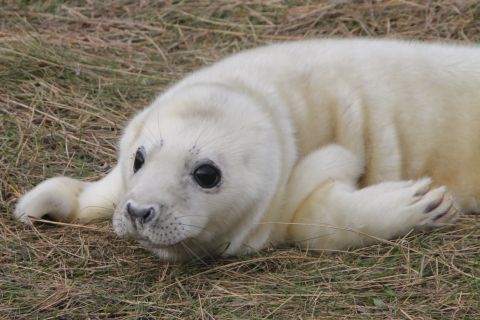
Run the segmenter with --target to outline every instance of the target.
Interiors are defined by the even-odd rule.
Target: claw
[[[430,212],[436,209],[440,206],[444,199],[444,196],[441,197],[441,198],[435,201],[430,203],[424,210],[424,212],[425,214]]]

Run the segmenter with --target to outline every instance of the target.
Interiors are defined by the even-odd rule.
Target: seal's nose
[[[130,201],[131,202],[128,202],[126,206],[126,210],[129,216],[133,219],[137,220],[141,220],[144,222],[150,221],[156,215],[156,211],[154,207],[155,206],[147,205],[143,206],[139,204],[136,204]]]

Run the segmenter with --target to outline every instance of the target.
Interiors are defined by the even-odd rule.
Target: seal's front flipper
[[[76,220],[80,222],[85,223],[97,218],[108,217],[112,215],[115,204],[118,200],[119,195],[122,188],[122,183],[118,165],[106,176],[102,179],[96,182],[84,182],[74,179],[66,177],[57,177],[49,179],[41,183],[21,197],[18,202],[14,213],[16,218],[24,223],[28,223],[31,221],[29,217],[40,218],[47,216],[56,221],[64,222],[68,222]]]
[[[403,235],[414,229],[420,229],[426,227],[436,227],[453,223],[456,219],[459,212],[454,204],[453,198],[445,187],[433,188],[430,177],[414,181],[396,181],[379,183],[362,189],[357,189],[355,181],[345,178],[352,175],[347,171],[352,169],[352,158],[347,157],[348,153],[337,148],[334,153],[318,151],[311,156],[307,163],[300,163],[295,170],[290,186],[294,202],[290,202],[294,212],[288,232],[288,238],[302,246],[317,249],[345,249],[362,246]],[[301,184],[309,178],[311,182]],[[323,168],[325,177],[320,176]],[[337,159],[336,163],[330,160]],[[304,177],[303,180],[295,177]],[[303,196],[298,191],[303,191]]]

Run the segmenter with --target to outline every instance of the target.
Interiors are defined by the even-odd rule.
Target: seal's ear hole
[[[208,163],[206,164],[202,164],[197,167],[193,172],[192,176],[196,183],[201,187],[205,189],[210,189],[215,187],[219,185],[221,181],[221,173],[219,169],[213,164]]]
[[[136,152],[135,155],[133,170],[135,174],[143,165],[144,165],[146,153],[144,147],[139,147]]]

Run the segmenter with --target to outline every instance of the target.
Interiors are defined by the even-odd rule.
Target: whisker
[[[150,136],[149,138],[150,140],[150,137],[153,139],[154,145],[159,145],[161,146],[162,144],[162,140],[160,139],[159,141],[156,135],[154,133],[148,126],[144,126],[148,132]]]
[[[237,130],[231,131],[227,134],[226,135],[222,135],[221,138],[217,137],[214,138],[207,141],[202,144],[202,147],[208,146],[214,143],[217,143],[220,139],[225,140],[225,138],[229,138],[237,134],[239,133],[237,132],[242,132],[245,130],[246,126],[242,126]],[[263,122],[259,120],[260,121],[253,122],[252,125],[259,124],[260,124]],[[205,128],[202,132],[206,130],[208,128]],[[198,137],[196,142],[197,142],[199,138]]]
[[[215,257],[203,246],[202,246],[200,242],[195,239],[190,239],[190,242],[201,250],[204,254],[204,256],[208,256],[210,259],[215,260]]]
[[[159,134],[160,142],[160,146],[163,146],[164,141],[160,128],[160,117],[158,113],[157,114],[157,129]]]
[[[231,244],[231,243],[229,240],[228,242],[220,244],[217,248],[220,248],[225,245],[225,247],[220,251],[219,252],[220,257],[222,255],[227,251]]]
[[[193,215],[189,215],[175,216],[179,219],[187,217],[192,217],[205,218],[209,218],[209,216],[203,215],[199,215],[191,214]]]
[[[179,223],[179,225],[184,226],[193,227],[199,229],[208,233],[210,234],[213,233],[205,228],[193,225],[181,223]]]
[[[178,242],[183,246],[185,250],[189,252],[195,259],[201,262],[206,266],[208,266],[208,264],[199,256],[183,241]]]
[[[193,145],[194,146],[196,147],[198,143],[198,142],[203,134],[204,134],[209,127],[205,126],[204,126],[200,132],[199,130],[199,133]]]

